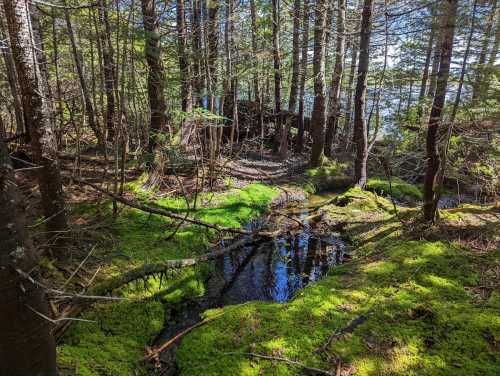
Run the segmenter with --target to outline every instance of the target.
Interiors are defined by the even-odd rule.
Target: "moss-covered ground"
[[[165,313],[162,301],[175,301],[188,296],[203,294],[203,275],[207,267],[189,269],[158,278],[148,278],[115,291],[113,295],[128,298],[122,301],[96,304],[82,316],[94,322],[76,322],[66,334],[58,350],[60,367],[70,373],[84,376],[97,375],[127,376],[144,374],[148,371],[142,360],[145,345],[149,344],[163,326]],[[99,271],[96,283],[133,268],[148,263],[190,257],[203,253],[217,240],[215,232],[199,226],[184,225],[170,238],[176,226],[169,219],[129,208],[122,208],[116,220],[112,220],[110,204],[100,209],[100,217],[105,227],[110,229],[111,239],[99,246],[93,257],[105,264]],[[209,222],[232,227],[238,227],[263,214],[279,191],[272,187],[260,184],[251,184],[242,189],[233,189],[223,193],[201,195],[198,199],[197,209],[193,209],[193,202],[190,203],[190,216]],[[179,213],[186,213],[187,205],[183,198],[154,200],[132,184],[129,188],[134,189],[141,199]],[[75,209],[75,215],[84,221],[97,215],[97,206],[85,204]]]
[[[258,359],[229,353],[249,352],[287,358],[317,368],[332,370],[337,359],[341,359],[343,375],[499,375],[500,371],[498,357],[500,334],[500,295],[498,289],[498,251],[488,245],[481,251],[463,242],[459,232],[443,231],[444,228],[460,228],[464,222],[486,229],[498,240],[498,214],[493,207],[460,208],[442,212],[442,225],[424,229],[417,222],[418,209],[399,209],[396,217],[391,202],[372,193],[353,189],[338,197],[331,205],[323,207],[326,221],[344,224],[345,234],[351,238],[355,254],[352,260],[339,267],[333,268],[325,279],[303,290],[287,304],[257,302],[205,312],[207,316],[226,313],[185,337],[177,353],[181,375],[302,375],[305,371],[282,362]],[[333,332],[342,330],[362,315],[367,319],[349,334],[333,340],[327,351],[319,351]],[[442,240],[433,242],[431,234]]]

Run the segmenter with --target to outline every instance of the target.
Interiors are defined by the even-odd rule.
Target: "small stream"
[[[167,307],[169,314],[164,328],[155,341],[155,346],[159,346],[179,333],[200,321],[203,311],[212,308],[258,300],[264,301],[285,302],[293,298],[299,290],[325,276],[330,267],[342,263],[345,256],[346,245],[337,235],[320,233],[314,222],[306,221],[310,213],[309,208],[331,197],[331,196],[314,196],[297,204],[286,204],[280,211],[295,220],[303,221],[304,227],[284,235],[274,240],[253,243],[220,257],[214,261],[214,271],[206,282],[206,293],[201,297],[189,300]],[[175,350],[182,339],[161,354],[161,359],[163,375],[176,375],[178,371],[175,362]],[[262,225],[261,221],[256,221],[245,226],[248,231]],[[228,246],[222,243],[221,247]]]

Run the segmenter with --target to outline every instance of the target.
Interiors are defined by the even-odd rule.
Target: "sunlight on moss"
[[[73,324],[58,349],[60,364],[68,368],[76,369],[78,375],[111,375],[116,376],[141,375],[146,372],[146,363],[140,362],[144,349],[163,326],[165,311],[160,301],[174,303],[189,297],[203,295],[205,287],[202,282],[211,265],[203,265],[197,268],[170,272],[162,276],[151,277],[132,283],[115,293],[133,300],[108,304],[96,304],[84,317],[91,320],[97,320],[96,324],[82,323]],[[174,231],[175,224],[169,219],[129,208],[124,208],[115,222],[111,224],[116,240],[112,249],[102,249],[98,251],[100,257],[110,258],[110,262],[101,275],[112,276],[142,264],[189,257],[206,252],[215,233],[199,226],[188,225],[180,228],[170,241],[163,240]],[[234,189],[217,195],[200,195],[199,208],[193,212],[193,216],[208,222],[228,226],[239,227],[264,213],[273,199],[278,193],[277,189],[261,184],[251,184],[242,189]],[[163,198],[150,204],[185,212],[187,207],[183,198]],[[140,179],[129,187],[144,200],[150,199],[151,195],[141,191]],[[95,210],[90,206],[82,212]]]

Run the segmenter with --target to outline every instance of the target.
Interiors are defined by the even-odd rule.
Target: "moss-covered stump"
[[[371,193],[353,189],[337,198],[339,206],[330,205],[323,208],[332,221],[344,221],[347,230],[356,242],[356,258],[342,266],[332,269],[328,277],[300,292],[294,300],[286,304],[256,302],[206,312],[206,316],[225,313],[201,328],[195,330],[184,339],[177,353],[181,375],[302,375],[304,371],[280,361],[272,361],[227,354],[249,352],[291,359],[312,367],[330,370],[335,367],[335,359],[340,358],[344,372],[359,375],[496,375],[500,373],[500,365],[497,361],[500,332],[500,294],[487,286],[495,286],[493,269],[498,261],[498,251],[479,254],[455,242],[418,240],[420,234],[411,234],[409,222],[417,215],[416,209],[400,209],[400,217],[407,221],[404,226],[392,213],[390,202]],[[320,350],[334,331],[340,331],[362,315],[366,320],[351,333],[335,339],[325,353]],[[452,215],[459,215],[456,208]]]
[[[128,298],[124,301],[95,304],[92,308],[84,313],[83,318],[94,322],[76,322],[66,334],[58,349],[60,366],[63,374],[90,376],[98,375],[127,376],[148,374],[148,367],[142,360],[145,346],[150,343],[163,326],[165,313],[162,301],[174,302],[187,297],[200,295],[204,293],[203,277],[210,267],[204,265],[196,269],[192,268],[138,281],[113,292],[113,295]],[[101,244],[95,253],[96,257],[104,262],[98,274],[96,284],[118,274],[149,263],[192,257],[206,252],[212,241],[216,240],[214,230],[188,224],[181,226],[172,238],[166,241],[177,227],[170,219],[124,207],[116,221],[109,223],[114,241]],[[278,189],[261,184],[251,184],[242,189],[235,189],[222,193],[200,195],[196,210],[190,209],[190,215],[206,222],[231,227],[239,227],[262,215],[279,193]],[[183,198],[155,200],[149,203],[180,213],[186,213],[187,207]],[[95,205],[86,205],[79,209],[79,217],[96,216]],[[110,207],[105,210],[104,217],[111,217]],[[142,191],[141,199],[146,200],[151,198]]]

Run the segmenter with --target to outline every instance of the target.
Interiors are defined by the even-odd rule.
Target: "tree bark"
[[[166,115],[166,105],[163,92],[163,83],[164,79],[163,66],[161,61],[160,38],[158,21],[155,10],[155,0],[142,0],[142,8],[144,28],[146,37],[145,46],[145,55],[148,66],[148,93],[150,112],[149,142],[148,147],[149,152],[153,151],[156,145],[157,136],[165,127],[167,122]]]
[[[115,65],[111,40],[111,31],[108,14],[107,4],[107,0],[99,0],[98,4],[99,16],[99,22],[101,25],[99,32],[99,37],[101,41],[104,77],[104,83],[106,98],[106,117],[107,139],[110,142],[114,140],[114,124],[116,108],[115,87]]]
[[[218,27],[219,25],[219,0],[207,0],[208,26],[207,34],[208,44],[207,61],[209,73],[209,83],[211,90],[209,101],[209,110],[214,113],[216,112],[215,103],[215,95],[217,84],[217,65],[219,37]]]
[[[177,49],[179,61],[179,65],[181,86],[181,107],[183,112],[190,112],[192,109],[191,86],[189,61],[187,55],[187,34],[185,20],[185,11],[184,0],[176,0],[176,11],[177,43]]]
[[[457,0],[445,0],[442,5],[443,9],[441,27],[442,31],[441,48],[441,56],[439,64],[439,69],[437,77],[436,91],[432,106],[427,134],[426,148],[427,152],[427,165],[424,183],[424,204],[423,209],[425,221],[431,222],[435,221],[437,212],[436,177],[440,163],[437,145],[438,131],[441,122],[442,114],[445,102],[446,92],[452,53],[456,18],[457,8]]]
[[[16,134],[21,134],[25,132],[28,132],[25,128],[23,115],[22,108],[17,81],[17,76],[13,59],[10,47],[6,45],[1,49],[5,67],[7,79],[13,102],[12,102],[14,110],[16,121]],[[0,16],[0,39],[5,40],[7,39],[5,26],[3,20]],[[29,137],[26,138],[28,141]]]
[[[294,0],[293,12],[292,10],[291,15],[293,19],[293,29],[292,52],[292,74],[290,88],[290,94],[288,110],[292,112],[295,112],[297,100],[298,89],[300,54],[300,24],[301,4],[301,0]]]
[[[0,300],[2,304],[0,315],[0,371],[1,375],[34,375],[53,376],[57,375],[55,343],[52,335],[49,321],[41,317],[41,315],[49,316],[47,300],[44,291],[31,281],[22,277],[17,271],[29,272],[36,266],[34,249],[27,234],[25,216],[6,145],[0,139]],[[20,5],[24,8],[25,2],[5,0],[4,4],[6,12],[11,17],[16,9],[16,14],[21,15]]]
[[[280,41],[280,0],[272,0],[272,29],[273,57],[274,79],[274,94],[275,112],[277,119],[275,127],[274,142],[274,149],[279,151],[281,140],[281,120],[279,115],[281,112],[281,64]]]
[[[486,84],[485,69],[485,65],[488,52],[488,49],[492,32],[494,21],[495,16],[497,12],[497,0],[492,0],[492,8],[487,18],[485,27],[483,40],[480,53],[476,67],[475,79],[472,85],[472,102],[473,106],[477,106],[481,98],[485,91]]]
[[[349,149],[351,139],[352,117],[353,90],[354,81],[356,73],[359,45],[358,41],[354,38],[352,38],[351,45],[351,61],[349,71],[349,77],[347,87],[347,97],[345,115],[345,119],[343,132],[346,146],[345,150]],[[359,20],[355,23],[356,29],[358,28]]]
[[[338,126],[338,123],[341,112],[340,111],[340,99],[341,83],[343,72],[343,67],[345,47],[345,32],[346,0],[338,0],[337,7],[337,29],[336,50],[335,63],[330,94],[330,108],[327,121],[327,130],[325,140],[325,154],[328,158],[333,156],[333,146]]]
[[[311,153],[310,165],[315,168],[321,164],[323,156],[325,137],[326,114],[325,101],[325,44],[326,32],[325,34],[326,18],[327,0],[317,0],[315,7],[314,49],[313,62],[314,88],[314,100],[311,124],[312,137],[313,141]]]
[[[434,12],[431,12],[432,22],[431,30],[429,35],[428,42],[426,49],[426,54],[422,76],[419,95],[418,100],[418,105],[417,114],[419,121],[422,117],[423,113],[423,100],[424,102],[427,87],[427,83],[429,79],[429,69],[431,61],[433,47],[436,31]]]
[[[84,101],[85,111],[88,119],[89,125],[96,137],[99,145],[103,148],[104,146],[104,141],[101,130],[96,123],[95,118],[94,107],[85,79],[83,69],[83,64],[74,33],[69,10],[66,8],[64,12],[67,29],[71,45],[71,49],[81,88]],[[63,5],[67,7],[67,1],[64,0]]]
[[[193,81],[193,104],[196,106],[203,107],[203,80],[204,76],[202,73],[202,26],[201,0],[192,0],[192,29],[193,67],[192,77]]]
[[[355,183],[359,188],[364,188],[366,183],[367,175],[368,144],[367,135],[367,127],[365,113],[365,109],[367,85],[367,80],[369,65],[369,55],[371,32],[373,5],[373,0],[364,0],[361,22],[360,40],[359,49],[358,77],[356,87],[354,102],[354,135],[356,147],[356,153],[354,171]]]
[[[16,67],[22,99],[25,123],[30,132],[31,146],[34,162],[43,168],[37,169],[38,179],[42,200],[43,211],[46,218],[46,226],[51,247],[57,257],[62,257],[62,249],[65,243],[60,235],[67,230],[67,225],[61,180],[57,157],[57,147],[53,125],[50,121],[49,110],[43,100],[49,96],[43,83],[42,74],[35,49],[36,43],[30,21],[31,17],[25,3],[18,0],[4,0],[4,9],[9,31],[10,43]]]
[[[305,86],[307,75],[308,56],[309,38],[309,21],[310,17],[309,12],[309,0],[303,0],[302,27],[303,27],[301,47],[300,77],[299,105],[298,122],[298,130],[296,146],[296,152],[301,153],[303,149],[304,139],[304,108]]]

